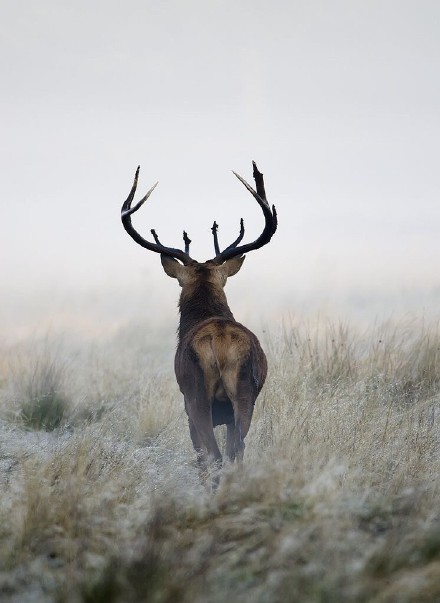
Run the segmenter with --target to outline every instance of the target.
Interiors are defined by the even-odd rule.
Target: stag
[[[160,254],[163,268],[167,275],[177,279],[182,290],[179,301],[180,319],[178,330],[178,343],[175,358],[175,373],[178,385],[184,397],[185,409],[188,416],[190,434],[200,469],[204,470],[212,460],[220,467],[223,459],[214,434],[214,427],[225,424],[227,429],[226,442],[226,455],[230,461],[242,460],[245,446],[244,441],[249,429],[256,399],[264,384],[267,372],[267,361],[258,339],[250,330],[235,320],[227,301],[224,289],[228,277],[235,275],[240,269],[244,260],[244,254],[262,247],[270,241],[277,228],[277,214],[274,206],[270,207],[266,198],[263,176],[253,161],[253,175],[256,186],[256,191],[240,176],[233,172],[255,199],[263,211],[265,222],[264,229],[255,241],[240,245],[244,235],[244,224],[241,218],[239,237],[221,252],[218,240],[218,226],[215,221],[212,227],[215,257],[201,264],[189,256],[190,238],[183,232],[184,250],[163,246],[155,230],[150,231],[155,242],[146,241],[133,227],[131,217],[149,198],[157,183],[132,207],[138,181],[139,166],[136,171],[134,182],[128,197],[122,206],[121,217],[124,228],[137,243],[146,249]]]

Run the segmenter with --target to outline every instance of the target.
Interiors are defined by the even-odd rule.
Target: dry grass
[[[173,334],[155,334],[140,326],[122,331],[110,341],[84,345],[46,341],[1,350],[0,465],[0,600],[8,603],[43,602],[93,603],[241,601],[264,602],[423,602],[440,601],[440,418],[440,332],[438,326],[415,321],[378,326],[366,333],[322,320],[308,323],[291,321],[276,332],[270,329],[263,339],[270,363],[270,377],[257,404],[242,468],[225,466],[217,494],[212,495],[198,482],[182,401],[172,374]],[[63,400],[62,411],[56,410],[57,424],[49,423],[51,403],[38,420],[28,420],[50,397]]]

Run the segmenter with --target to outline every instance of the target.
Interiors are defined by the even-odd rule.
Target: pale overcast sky
[[[220,237],[225,246],[237,236],[240,216],[245,218],[248,240],[256,237],[263,224],[258,206],[231,173],[233,169],[252,182],[251,159],[264,171],[269,201],[276,204],[279,214],[279,230],[268,247],[250,254],[238,277],[249,295],[260,297],[262,285],[280,299],[300,291],[376,286],[439,290],[440,176],[438,166],[440,138],[440,2],[419,0],[263,1],[256,0],[118,1],[3,0],[0,11],[1,47],[1,230],[3,286],[7,291],[47,283],[69,288],[108,282],[125,286],[138,278],[147,278],[156,289],[165,279],[158,256],[140,249],[123,231],[119,217],[120,206],[129,191],[136,166],[141,165],[139,196],[159,179],[158,189],[133,221],[145,235],[154,226],[165,244],[179,247],[184,227],[193,239],[192,256],[202,261],[214,255],[210,230],[214,218],[221,224]]]

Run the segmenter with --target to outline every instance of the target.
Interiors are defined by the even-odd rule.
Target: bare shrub
[[[35,343],[32,349],[16,349],[10,361],[9,374],[9,395],[18,418],[25,427],[31,429],[51,431],[59,427],[65,420],[71,406],[71,402],[67,388],[70,375],[68,362],[62,355],[61,347],[57,344],[53,345],[47,339],[40,343]]]

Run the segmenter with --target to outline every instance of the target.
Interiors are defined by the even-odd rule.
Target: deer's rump
[[[266,358],[255,335],[248,329],[239,323],[228,319],[214,318],[205,321],[189,332],[179,345],[176,355],[176,376],[181,390],[187,402],[193,400],[199,403],[205,402],[211,407],[213,426],[234,422],[234,402],[240,401],[253,404],[264,383],[267,370]]]

